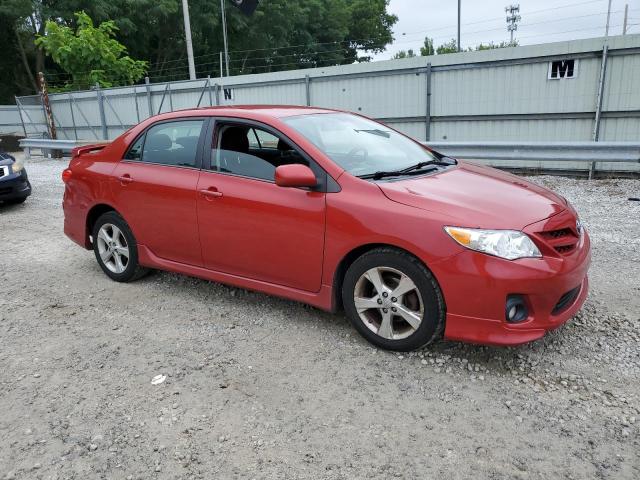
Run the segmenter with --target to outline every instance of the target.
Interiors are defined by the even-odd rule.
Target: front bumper
[[[447,307],[445,338],[453,340],[494,345],[517,345],[538,339],[569,320],[579,311],[588,294],[588,282],[587,273],[591,258],[589,235],[584,231],[575,250],[568,256],[545,256],[539,259],[524,259],[509,261],[469,250],[461,253],[440,265],[436,277],[440,280]],[[508,323],[505,317],[505,306],[507,297],[514,294],[521,295],[525,298],[529,313],[528,317],[520,323]],[[579,287],[578,293],[558,309],[558,305],[563,295]]]
[[[2,177],[0,177],[0,201],[8,201],[22,199],[28,197],[32,192],[30,183],[26,171],[24,170],[17,174],[12,173]]]

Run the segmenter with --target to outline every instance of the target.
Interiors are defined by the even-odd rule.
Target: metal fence
[[[50,96],[54,122],[60,139],[101,140],[114,138],[131,126],[152,115],[173,110],[214,105],[245,104],[293,104],[336,108],[359,112],[382,121],[418,139],[436,142],[467,141],[547,142],[570,141],[637,141],[640,137],[640,35],[622,36],[510,48],[302,70],[168,83],[57,94]],[[22,97],[17,99],[27,137],[46,134],[43,110],[38,108],[39,97]]]

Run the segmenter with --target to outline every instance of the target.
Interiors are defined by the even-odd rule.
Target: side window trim
[[[340,190],[334,179],[303,149],[296,143],[283,133],[271,126],[258,121],[250,120],[238,117],[211,117],[210,130],[207,134],[207,138],[211,139],[211,148],[205,150],[203,157],[203,162],[202,169],[216,174],[236,176],[242,178],[274,184],[276,182],[258,178],[244,176],[216,170],[212,169],[213,150],[216,149],[219,142],[219,125],[239,125],[246,126],[250,128],[259,128],[266,131],[279,139],[283,139],[291,146],[297,150],[304,159],[308,161],[310,167],[318,177],[319,184],[316,191],[325,192],[335,192]]]
[[[212,117],[206,116],[199,116],[197,117],[185,117],[163,120],[152,123],[141,132],[129,145],[120,161],[125,162],[129,162],[142,163],[150,165],[156,165],[175,168],[186,168],[199,170],[203,168],[205,162],[204,155],[206,139],[211,137],[208,136],[210,126],[214,123]],[[166,123],[184,122],[185,121],[202,121],[202,126],[200,132],[196,149],[195,166],[176,165],[164,164],[165,163],[145,162],[143,159],[144,148],[148,131],[155,126]],[[138,140],[143,137],[140,159],[130,159],[126,158],[130,151]]]

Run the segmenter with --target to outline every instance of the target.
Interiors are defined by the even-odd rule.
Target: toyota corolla
[[[354,114],[317,108],[250,106],[185,110],[149,118],[108,144],[75,149],[69,167],[63,172],[65,233],[84,248],[94,250],[98,264],[111,279],[124,283],[141,277],[151,268],[177,272],[304,302],[332,312],[343,308],[355,328],[370,342],[385,349],[413,350],[440,338],[496,345],[515,345],[535,340],[569,320],[582,306],[588,291],[587,271],[590,261],[590,240],[574,209],[563,197],[522,178],[495,169],[449,158],[382,124]]]

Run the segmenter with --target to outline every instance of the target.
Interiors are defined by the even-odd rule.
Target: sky
[[[515,37],[521,45],[543,43],[601,36],[605,34],[608,0],[515,0],[513,4],[519,4],[521,17]],[[375,55],[375,60],[390,59],[397,51],[412,48],[418,55],[425,36],[433,37],[435,47],[457,36],[457,0],[390,0],[389,10],[398,16],[398,21],[394,27],[394,42],[385,52]],[[480,43],[508,41],[505,7],[511,4],[508,0],[461,0],[461,44],[463,48],[474,47]],[[640,0],[612,0],[610,27],[609,35],[620,35],[622,31],[625,3],[629,4],[629,22],[628,33],[640,33]]]

